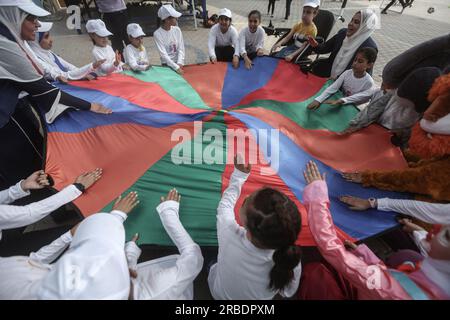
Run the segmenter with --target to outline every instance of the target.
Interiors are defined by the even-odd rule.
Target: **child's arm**
[[[371,88],[363,91],[352,95],[347,97],[341,98],[342,104],[354,104],[356,105],[368,102],[372,96],[375,91],[378,90],[375,86]]]
[[[277,49],[277,48],[282,46],[286,44],[292,37],[294,33],[294,26],[289,32],[287,36],[282,39],[279,43],[275,43],[272,48],[271,51],[273,51]]]
[[[241,190],[242,186],[245,182],[248,177],[250,172],[251,167],[249,164],[247,167],[242,164],[238,164],[237,156],[234,160],[235,164],[235,168],[230,178],[229,184],[223,194],[218,206],[217,212],[218,226],[226,222],[231,222],[237,225],[237,223],[235,219],[234,210],[235,205],[240,195]]]
[[[337,236],[333,221],[330,214],[329,207],[328,189],[325,180],[311,179],[313,174],[309,169],[305,174],[308,184],[303,193],[303,201],[308,213],[309,226],[318,248],[325,260],[329,263],[353,285],[358,289],[359,294],[367,298],[380,299],[408,299],[409,297],[398,282],[392,277],[384,264],[372,254],[361,252],[366,248],[361,248],[357,255],[345,248],[343,243]],[[374,275],[379,277],[375,281],[375,287],[370,287],[373,283],[372,278]],[[362,260],[367,257],[368,261]]]
[[[45,264],[50,264],[69,246],[72,241],[72,235],[71,231],[68,231],[51,243],[43,247],[36,252],[32,252],[30,255],[30,260],[33,261]]]
[[[289,55],[285,57],[285,60],[289,62],[293,61],[305,48],[307,43],[306,41],[305,43],[303,43],[301,47],[294,52]]]
[[[217,58],[215,52],[216,34],[215,35],[216,29],[214,26],[212,29],[211,27],[208,37],[208,48],[210,60],[213,62],[217,61]]]
[[[146,65],[139,65],[136,58],[135,57],[128,47],[126,47],[123,52],[124,54],[125,61],[128,65],[133,71],[144,71],[148,68],[147,67]]]
[[[314,110],[318,108],[323,101],[324,101],[330,96],[337,92],[342,85],[344,80],[344,76],[346,73],[345,71],[338,79],[325,90],[322,93],[322,94],[315,98],[313,102],[310,103],[306,108]]]
[[[114,61],[110,62],[108,61],[108,57],[102,52],[104,51],[97,50],[96,51],[94,47],[93,53],[94,61],[102,60],[106,60],[99,68],[101,72],[105,74],[109,74],[115,71],[116,71],[117,67],[115,66]]]
[[[185,62],[185,48],[183,35],[182,34],[180,29],[179,32],[179,48],[177,64],[183,66]]]

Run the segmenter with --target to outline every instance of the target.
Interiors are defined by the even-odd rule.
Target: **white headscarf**
[[[0,6],[0,21],[10,32],[16,41],[12,41],[0,34],[0,79],[8,79],[19,82],[30,82],[38,80],[42,77],[44,73],[38,62],[29,48],[21,38],[21,32],[22,24],[29,13],[27,13],[14,6]]]
[[[331,73],[331,77],[335,78],[339,76],[347,67],[353,57],[355,53],[358,49],[372,34],[378,25],[378,18],[373,10],[369,9],[366,9],[359,11],[361,15],[361,21],[359,29],[350,37],[346,36],[333,62]]]
[[[42,285],[38,292],[38,299],[72,299],[76,300],[99,299],[111,300],[128,299],[130,288],[130,280],[127,262],[124,250],[125,240],[125,234],[122,222],[112,215],[105,213],[99,213],[86,218],[78,227],[68,251],[61,257],[42,281]]]

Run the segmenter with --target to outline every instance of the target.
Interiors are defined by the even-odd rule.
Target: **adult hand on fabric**
[[[345,179],[350,182],[358,183],[362,183],[362,177],[361,173],[357,172],[352,172],[354,173],[342,173],[341,176]]]
[[[306,107],[311,110],[315,110],[319,108],[321,103],[316,100],[314,100]]]
[[[249,162],[246,166],[244,162],[244,161],[241,156],[242,155],[235,155],[234,160],[234,164],[235,168],[242,172],[247,174],[250,173],[251,169],[251,165]]]
[[[239,58],[236,54],[235,56],[234,54],[232,62],[233,68],[238,68],[239,66]]]
[[[181,196],[175,188],[172,188],[168,193],[166,197],[161,196],[160,201],[161,199],[161,203],[167,201],[173,201],[180,202],[181,198]]]
[[[123,212],[128,215],[139,203],[137,192],[131,192],[123,198],[120,196],[117,198],[113,206],[112,210],[117,210]]]
[[[49,181],[48,180],[48,176],[43,170],[39,170],[30,175],[29,177],[22,181],[20,185],[22,189],[22,190],[26,191],[40,189],[44,188],[46,186],[50,185]]]
[[[326,172],[322,175],[321,175],[316,163],[310,160],[307,164],[306,169],[306,171],[304,171],[304,175],[305,181],[309,184],[315,181],[325,181],[326,176]]]
[[[348,205],[351,210],[359,211],[363,211],[371,208],[370,202],[366,199],[350,196],[342,196],[338,199],[347,205]]]
[[[210,57],[210,60],[212,64],[215,64],[217,62],[217,58],[215,57]]]
[[[100,67],[106,60],[107,59],[103,59],[93,62],[92,66],[94,70],[95,69],[96,69]]]
[[[111,114],[112,112],[113,111],[109,108],[103,106],[103,105],[96,103],[91,103],[91,107],[90,111],[95,113],[104,114]]]
[[[324,101],[325,104],[334,105],[342,105],[344,102],[340,99],[338,100],[328,100]]]
[[[90,172],[83,173],[83,174],[78,177],[75,181],[75,183],[78,183],[83,185],[85,190],[86,190],[90,187],[97,181],[101,178],[102,174],[102,169],[100,168],[96,168],[96,169]]]

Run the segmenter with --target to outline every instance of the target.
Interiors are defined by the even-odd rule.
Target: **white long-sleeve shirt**
[[[184,65],[185,55],[185,48],[183,36],[180,28],[176,26],[172,26],[169,31],[165,30],[161,27],[156,30],[153,35],[156,45],[160,55],[161,63],[167,65],[173,69],[177,70],[181,67],[178,65]]]
[[[229,27],[226,33],[222,33],[220,29],[220,25],[216,23],[210,30],[208,38],[208,49],[210,58],[216,58],[215,47],[233,46],[235,50],[233,55],[240,56],[239,40],[239,36],[237,30],[233,25]]]
[[[264,35],[265,33],[262,27],[258,26],[257,30],[253,34],[250,30],[248,26],[242,29],[239,35],[239,39],[240,55],[247,53],[256,53],[260,49],[264,49]]]
[[[1,230],[16,228],[28,225],[38,221],[60,207],[74,200],[81,195],[81,192],[73,185],[68,186],[56,194],[40,201],[23,206],[8,205],[12,202],[26,196],[30,193],[21,189],[20,182],[6,190],[0,191],[0,240],[1,238]]]
[[[134,242],[130,242],[126,244],[126,251],[127,259],[130,269],[136,270],[138,275],[136,279],[132,279],[133,283],[133,296],[135,300],[147,300],[151,299],[166,300],[193,300],[193,282],[202,269],[203,263],[203,257],[199,246],[193,241],[180,222],[178,213],[179,209],[179,203],[175,201],[165,201],[156,208],[166,231],[178,249],[180,253],[179,255],[173,255],[137,264],[137,260],[140,254],[140,250]]]
[[[413,217],[427,223],[449,225],[450,223],[450,204],[431,203],[413,200],[395,199],[383,198],[381,199],[377,199],[377,209],[381,211],[392,211]],[[421,230],[412,232],[412,237],[417,246],[420,250],[422,255],[426,257],[428,256],[429,244],[426,240],[427,234],[428,232],[424,230]]]
[[[137,71],[145,71],[148,67],[150,64],[148,58],[147,52],[144,46],[141,47],[143,48],[138,48],[134,47],[131,43],[124,50],[124,55],[125,63],[129,65],[132,70]]]
[[[122,67],[123,65],[123,61],[116,67],[114,64],[116,57],[115,52],[109,44],[105,47],[100,47],[95,45],[92,50],[93,59],[96,61],[105,59],[106,61],[98,68],[96,72],[99,76],[103,76],[107,75],[111,73],[119,72],[123,71]]]
[[[450,135],[450,114],[447,114],[447,115],[439,119],[435,122],[430,121],[425,119],[421,119],[420,124],[420,126],[423,130],[433,134],[446,135]]]
[[[371,76],[367,73],[361,78],[356,78],[353,73],[353,70],[350,69],[345,71],[339,76],[335,82],[322,92],[323,93],[314,99],[321,103],[327,99],[341,88],[344,93],[344,98],[340,99],[346,104],[360,104],[369,101],[374,92],[373,91],[374,82]]]
[[[264,300],[270,300],[278,293],[286,297],[294,295],[298,288],[301,272],[301,262],[294,269],[294,279],[281,291],[269,289],[270,277],[270,272],[274,265],[272,258],[275,250],[257,248],[248,240],[245,228],[239,226],[235,219],[234,208],[240,194],[242,186],[249,175],[235,169],[231,177],[229,185],[223,194],[217,210],[217,233],[219,246],[218,259],[217,263],[211,267],[208,279],[209,288],[214,299],[229,300],[241,299]]]
[[[431,203],[413,200],[412,200],[382,198],[377,200],[377,209],[381,211],[393,211],[399,213],[405,214],[420,220],[427,223],[433,224],[437,224],[450,225],[450,204]]]
[[[66,61],[66,60],[50,51],[49,54],[55,55],[58,59],[62,66],[68,70],[64,71],[57,65],[56,61],[51,63],[43,59],[38,55],[37,57],[39,62],[45,73],[45,78],[49,80],[55,80],[59,77],[63,77],[69,80],[79,80],[84,78],[90,73],[95,71],[92,63],[91,63],[79,68]]]

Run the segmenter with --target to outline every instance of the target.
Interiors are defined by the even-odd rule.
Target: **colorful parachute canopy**
[[[61,86],[66,92],[92,102],[98,102],[113,109],[113,115],[102,115],[80,111],[67,112],[48,127],[46,171],[54,177],[57,190],[72,182],[78,174],[99,167],[104,169],[104,177],[74,202],[85,216],[101,211],[109,211],[116,197],[131,190],[139,192],[140,204],[130,215],[125,224],[128,237],[139,231],[141,243],[168,245],[173,244],[163,228],[155,209],[163,195],[175,186],[182,195],[180,219],[195,241],[202,245],[216,245],[216,208],[233,170],[232,160],[237,141],[225,133],[230,129],[254,129],[245,148],[260,155],[261,159],[253,166],[251,175],[243,187],[242,194],[236,206],[237,211],[246,195],[263,186],[270,185],[283,191],[297,204],[302,215],[303,228],[297,243],[304,245],[315,245],[309,230],[305,209],[301,202],[305,183],[302,173],[307,162],[312,159],[318,162],[320,170],[327,173],[332,215],[340,237],[351,239],[363,239],[395,226],[394,214],[374,211],[359,213],[351,211],[338,201],[338,196],[348,194],[364,197],[404,196],[362,187],[345,181],[340,176],[339,171],[358,171],[366,169],[401,169],[407,165],[399,149],[391,145],[389,132],[375,124],[350,136],[338,136],[336,132],[345,129],[349,121],[358,112],[354,106],[335,107],[324,105],[316,111],[308,111],[305,106],[328,85],[325,79],[302,74],[296,66],[279,60],[266,57],[256,59],[253,69],[249,71],[242,66],[236,70],[226,63],[186,66],[184,78],[167,68],[154,66],[148,72],[116,74],[90,82],[80,81]],[[279,147],[279,168],[267,163],[272,156],[268,151]],[[221,161],[209,164],[201,160],[208,154]],[[278,139],[272,139],[272,129],[279,129]],[[263,168],[274,175],[261,175]]]

